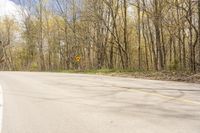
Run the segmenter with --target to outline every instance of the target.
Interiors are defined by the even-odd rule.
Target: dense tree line
[[[153,70],[160,71],[165,70],[198,72],[200,69],[200,0],[78,0],[55,0],[52,5],[46,0],[38,0],[35,4],[33,1],[19,0],[23,8],[20,12],[23,17],[23,21],[17,22],[9,18],[1,18],[1,30],[0,57],[1,69],[8,70],[38,70],[47,71],[64,70],[79,69],[83,70],[90,69],[103,69],[101,68],[118,69]],[[77,61],[76,57],[80,58]]]

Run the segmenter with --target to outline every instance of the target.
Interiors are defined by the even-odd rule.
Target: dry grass
[[[63,72],[72,73],[81,73],[92,74],[107,75],[112,76],[127,77],[148,79],[157,80],[175,81],[185,82],[196,83],[200,83],[200,73],[194,74],[187,72],[178,72],[164,71],[160,72],[152,71],[146,71],[128,70],[123,71],[125,70],[103,69],[99,69],[101,70],[94,70],[78,71],[74,70],[70,71],[65,71]]]
[[[200,83],[200,73],[196,74],[183,73],[179,72],[124,72],[126,73],[123,72],[119,73],[99,73],[101,74],[113,76],[128,77],[141,78],[146,79],[159,80],[176,81],[186,82],[195,83]]]

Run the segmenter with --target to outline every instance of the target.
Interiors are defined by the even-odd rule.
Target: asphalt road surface
[[[200,133],[200,84],[192,84],[175,82],[159,81],[125,78],[92,75],[76,74],[48,73],[5,72],[0,72],[0,84],[3,91],[3,99],[1,105],[2,112],[0,120],[2,120],[0,125],[2,133]]]

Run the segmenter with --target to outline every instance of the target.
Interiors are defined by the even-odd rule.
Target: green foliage
[[[38,71],[39,69],[39,67],[37,63],[32,63],[30,69],[30,71]]]
[[[169,66],[169,68],[171,71],[178,70],[179,66],[179,63],[177,59],[175,59]]]

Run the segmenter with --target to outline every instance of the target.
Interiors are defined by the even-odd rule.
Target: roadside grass
[[[139,70],[131,69],[127,70],[117,69],[93,69],[91,70],[66,70],[60,71],[58,72],[67,73],[73,73],[90,74],[106,75],[111,76],[127,77],[134,78],[141,78],[146,79],[159,80],[176,81],[188,82],[195,83],[200,83],[200,73],[198,73],[196,74],[185,71],[160,71],[162,72],[154,71]]]
[[[78,73],[93,74],[104,74],[119,73],[129,73],[138,72],[140,71],[133,70],[129,70],[115,69],[93,69],[89,70],[64,70],[60,72],[73,73]]]

